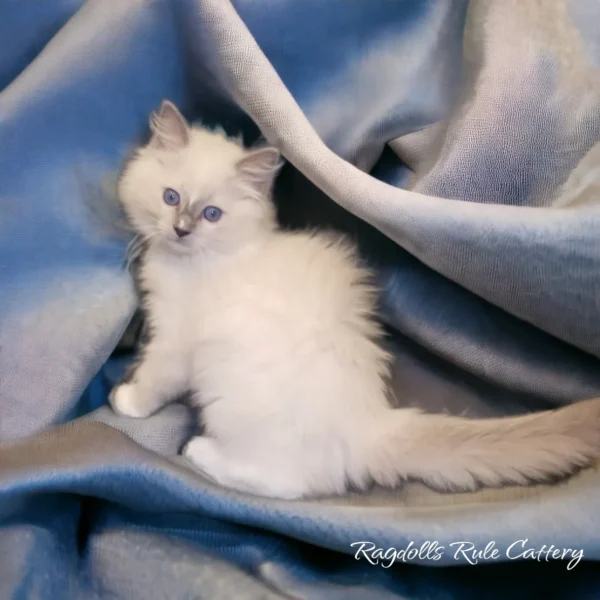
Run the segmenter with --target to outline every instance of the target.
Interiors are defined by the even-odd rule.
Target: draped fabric
[[[120,226],[113,184],[123,162],[147,134],[148,114],[168,97],[190,120],[221,125],[250,144],[261,135],[281,150],[287,162],[274,190],[280,218],[285,226],[325,225],[346,231],[378,274],[382,287],[381,312],[397,355],[393,390],[401,403],[477,417],[533,411],[600,395],[600,143],[600,5],[594,0],[127,0],[5,0],[0,3],[0,599],[304,598],[318,599],[599,597],[600,583],[592,561],[600,559],[600,476],[591,468],[560,484],[440,495],[414,482],[394,489],[298,502],[269,500],[223,490],[195,473],[178,453],[195,428],[192,414],[178,403],[143,421],[116,416],[106,405],[107,393],[133,356],[140,329],[134,284],[124,262],[129,236]],[[395,565],[354,556],[361,540],[381,549],[417,549],[436,544],[440,552],[403,553]],[[550,546],[584,553],[575,565],[524,554]],[[459,542],[493,550],[474,558],[456,551]]]

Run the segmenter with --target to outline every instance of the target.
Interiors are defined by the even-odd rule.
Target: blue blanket
[[[403,403],[476,416],[523,413],[600,395],[600,28],[600,8],[595,0],[518,1],[464,0],[17,0],[0,1],[0,599],[300,598],[321,599],[600,597],[600,584],[591,561],[600,559],[600,477],[592,468],[558,484],[443,495],[413,483],[396,490],[301,502],[266,500],[222,490],[193,472],[178,454],[194,427],[188,408],[176,404],[144,421],[117,417],[106,405],[106,394],[132,356],[139,333],[134,285],[123,261],[129,239],[118,225],[112,184],[122,162],[147,132],[147,115],[168,97],[191,119],[220,124],[251,142],[263,134],[288,160],[275,189],[282,221],[292,226],[329,225],[348,232],[379,273],[383,290],[381,311],[396,347],[395,391]]]

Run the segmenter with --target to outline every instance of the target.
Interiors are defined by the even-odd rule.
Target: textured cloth
[[[178,453],[193,431],[193,417],[184,405],[173,405],[145,421],[117,417],[105,404],[107,392],[132,356],[136,338],[134,285],[123,261],[128,238],[116,225],[111,185],[123,161],[147,132],[147,115],[169,97],[190,119],[218,123],[251,143],[261,132],[288,160],[275,189],[281,220],[289,226],[328,225],[348,232],[380,275],[383,292],[381,310],[398,355],[394,383],[399,402],[476,416],[522,413],[600,395],[600,199],[580,185],[565,204],[562,187],[600,137],[600,6],[596,0],[324,0],[3,0],[0,7],[0,599],[304,598],[321,599],[600,597],[600,580],[585,559],[569,571],[564,563],[510,558],[509,546],[520,540],[537,549],[545,545],[583,550],[586,560],[600,560],[600,476],[591,468],[562,484],[440,495],[417,484],[337,498],[297,502],[267,500],[223,490],[194,473]],[[440,558],[409,555],[390,568],[355,559],[352,543],[362,541],[399,550],[435,542],[445,549]],[[472,566],[450,549],[460,540],[497,549]],[[600,156],[585,159],[598,171]]]

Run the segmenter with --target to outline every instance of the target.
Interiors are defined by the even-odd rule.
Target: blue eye
[[[222,210],[215,206],[208,206],[203,209],[203,214],[206,219],[211,222],[215,222],[219,220],[222,214]]]
[[[163,194],[163,198],[166,204],[170,206],[174,206],[178,205],[180,201],[180,197],[177,191],[170,188],[166,188]]]

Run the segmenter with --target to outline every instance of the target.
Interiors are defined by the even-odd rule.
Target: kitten
[[[183,452],[199,471],[220,485],[255,494],[289,499],[346,492],[351,486],[362,490],[374,482],[390,487],[405,479],[418,479],[440,490],[471,490],[481,485],[524,484],[565,475],[591,463],[600,453],[600,399],[583,401],[557,410],[517,417],[478,420],[392,408],[387,397],[391,358],[382,346],[383,334],[375,318],[377,294],[369,271],[360,266],[355,248],[343,238],[327,232],[285,232],[278,229],[270,190],[280,165],[280,154],[272,146],[249,150],[222,134],[189,125],[174,105],[165,101],[150,122],[152,137],[125,167],[119,185],[120,202],[133,228],[146,242],[139,275],[151,336],[131,374],[110,393],[110,404],[121,415],[144,418],[189,390],[202,411],[205,434],[190,440]]]

